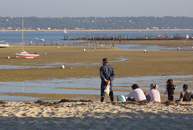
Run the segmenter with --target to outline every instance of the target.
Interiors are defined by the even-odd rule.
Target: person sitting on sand
[[[151,89],[152,89],[154,84],[150,84],[150,89],[147,93],[146,91],[145,94],[147,101],[150,101],[151,99],[150,94],[149,94]]]
[[[133,84],[131,88],[132,88],[132,90],[126,97],[127,101],[146,101],[146,98],[143,91],[141,90],[137,84]],[[132,98],[133,97],[135,98]]]
[[[165,96],[168,92],[168,100],[170,101],[174,101],[174,90],[175,90],[177,86],[176,87],[173,83],[173,79],[168,79],[166,83],[166,90],[164,94]]]
[[[183,85],[183,90],[180,94],[180,101],[190,101],[192,97],[192,92],[188,90],[188,85],[186,84]]]
[[[147,98],[149,96],[150,97],[150,100],[147,100],[152,102],[161,102],[160,94],[159,91],[157,90],[158,89],[158,86],[156,84],[150,84],[150,90],[145,94]],[[147,99],[148,99],[148,98]]]

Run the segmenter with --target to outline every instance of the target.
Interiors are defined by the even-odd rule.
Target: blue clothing
[[[100,71],[101,85],[101,96],[104,96],[105,95],[104,90],[106,88],[107,84],[105,81],[105,79],[108,80],[110,80],[110,91],[112,91],[112,81],[114,80],[114,76],[115,74],[113,69],[110,65],[106,64],[103,64],[105,65],[101,66]],[[112,93],[113,95],[113,92],[110,92],[110,95]]]

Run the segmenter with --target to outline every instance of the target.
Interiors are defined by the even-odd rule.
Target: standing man
[[[105,101],[104,100],[105,93],[104,91],[108,83],[110,83],[110,94],[109,92],[110,100],[113,101],[114,101],[112,87],[112,82],[114,78],[114,74],[115,76],[113,68],[108,64],[108,60],[107,58],[103,58],[102,63],[102,65],[99,71],[100,71],[101,85],[101,102]]]

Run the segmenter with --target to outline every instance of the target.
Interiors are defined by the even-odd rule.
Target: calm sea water
[[[100,88],[100,78],[98,77],[87,78],[83,77],[84,78],[73,78],[59,79],[39,80],[31,81],[17,82],[11,81],[13,82],[0,82],[0,87],[1,91],[0,95],[0,100],[13,101],[37,100],[39,98],[32,97],[10,96],[2,95],[1,93],[41,93],[62,94],[85,94],[100,95],[100,90],[88,90],[85,88]],[[135,77],[131,77],[115,78],[113,82],[113,88],[116,89],[120,89],[131,90],[131,88],[132,84],[137,83],[144,91],[148,91],[149,89],[149,85],[152,83],[157,83],[159,87],[159,91],[165,91],[165,82],[170,78],[174,79],[174,84],[178,86],[175,92],[179,92],[182,91],[182,85],[185,83],[191,86],[192,82],[193,75],[179,75],[163,76],[159,75],[157,76],[149,76]],[[124,92],[114,91],[115,96],[116,95],[126,95],[129,93],[126,91]],[[67,89],[63,89],[67,87],[68,88],[84,88],[83,90]],[[178,100],[179,96],[179,95],[175,96]],[[192,89],[192,87],[189,88]]]
[[[41,42],[43,38],[45,41],[46,42],[52,42],[63,43],[68,42],[61,39],[64,39],[64,35],[65,37],[67,34],[69,39],[81,37],[106,37],[117,37],[120,35],[126,38],[140,38],[148,36],[148,37],[153,38],[154,38],[159,35],[163,35],[164,37],[173,38],[174,35],[185,37],[185,35],[189,35],[191,38],[193,35],[193,30],[185,31],[181,31],[177,30],[179,31],[70,31],[66,34],[62,31],[49,31],[51,32],[44,31],[40,31],[24,32],[24,43],[30,43],[34,44],[38,41],[39,42]],[[22,32],[9,32],[3,31],[5,32],[0,32],[0,41],[6,40],[4,41],[14,45],[15,44],[21,44],[22,36]]]

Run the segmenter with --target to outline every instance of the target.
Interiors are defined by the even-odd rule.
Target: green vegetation
[[[164,17],[147,17],[143,16],[145,17],[71,17],[55,18],[51,18],[25,17],[12,17],[14,18],[8,17],[0,17],[0,29],[9,29],[13,30],[17,29],[20,30],[21,28],[21,24],[22,18],[25,22],[25,28],[28,29],[34,29],[36,30],[37,28],[44,29],[49,29],[47,28],[56,29],[65,29],[63,28],[72,29],[148,29],[146,28],[153,29],[193,29],[193,18],[191,17],[172,17],[168,16]]]

